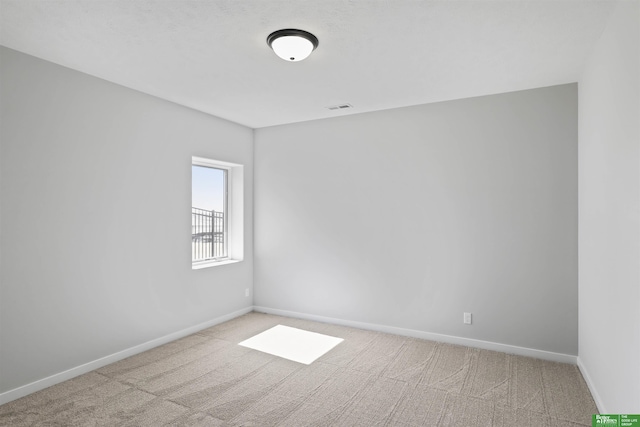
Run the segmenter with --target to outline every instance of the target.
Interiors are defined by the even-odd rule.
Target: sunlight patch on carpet
[[[239,345],[273,355],[297,362],[309,365],[310,364],[340,343],[343,339],[281,325],[278,325],[240,343]]]

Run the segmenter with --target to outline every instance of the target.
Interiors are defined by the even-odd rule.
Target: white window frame
[[[242,261],[244,257],[244,214],[243,210],[244,192],[244,179],[243,166],[239,164],[216,160],[208,158],[196,156],[192,156],[192,166],[200,166],[226,170],[227,174],[226,190],[227,194],[225,208],[227,257],[212,259],[195,261],[191,261],[193,270],[224,265]]]

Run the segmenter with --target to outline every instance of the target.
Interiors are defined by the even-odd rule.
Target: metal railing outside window
[[[213,211],[192,207],[192,262],[225,258],[227,257],[225,220],[224,216],[224,212]]]

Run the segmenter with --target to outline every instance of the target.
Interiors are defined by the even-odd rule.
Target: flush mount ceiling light
[[[311,53],[319,44],[317,37],[310,33],[302,30],[294,29],[283,29],[271,33],[267,38],[267,43],[279,57],[287,61],[292,62],[300,61],[308,57]]]

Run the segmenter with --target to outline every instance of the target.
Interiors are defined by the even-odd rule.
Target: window
[[[191,218],[191,238],[192,268],[197,269],[242,260],[242,166],[198,157],[192,157],[192,195]]]
[[[193,164],[192,169],[192,262],[210,260],[221,260],[227,257],[227,200],[227,170],[218,168]]]

